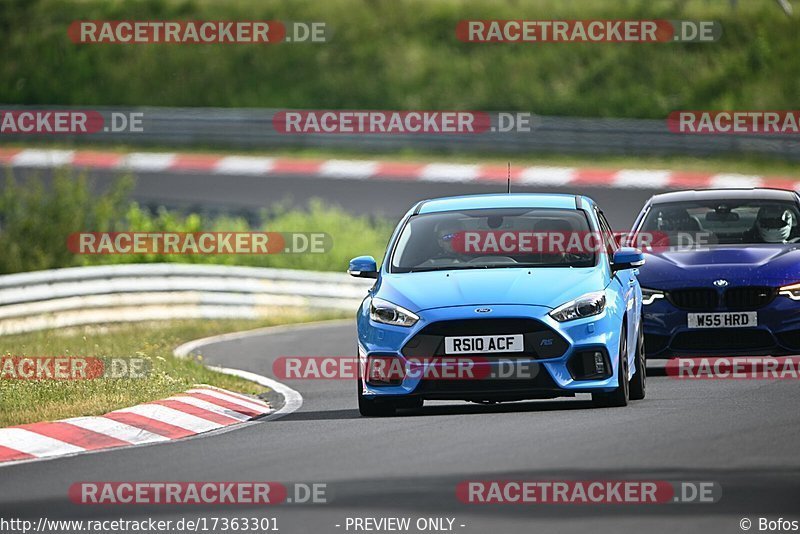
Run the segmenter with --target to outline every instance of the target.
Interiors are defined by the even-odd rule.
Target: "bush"
[[[3,192],[0,196],[0,273],[7,273],[65,267],[83,263],[67,249],[67,238],[71,233],[91,229],[98,231],[112,231],[117,229],[128,202],[127,197],[133,182],[128,178],[120,179],[109,191],[93,196],[86,177],[82,175],[74,176],[64,171],[55,173],[50,189],[45,188],[40,180],[33,178],[22,184],[17,184],[9,171]]]
[[[337,207],[312,199],[305,210],[291,210],[279,204],[263,211],[257,224],[249,224],[245,218],[225,216],[212,217],[163,209],[151,213],[128,199],[132,184],[131,178],[120,178],[108,191],[93,194],[91,184],[84,175],[74,176],[67,170],[61,170],[54,174],[52,186],[47,188],[37,179],[27,179],[24,185],[17,185],[10,174],[0,200],[0,273],[6,273],[86,265],[166,262],[226,264],[344,272],[350,258],[363,254],[382,255],[393,226],[388,220],[366,216],[354,216]],[[332,249],[323,254],[215,255],[173,255],[151,254],[109,255],[75,255],[67,249],[67,238],[71,233],[91,231],[184,232],[216,231],[325,232],[332,238]]]

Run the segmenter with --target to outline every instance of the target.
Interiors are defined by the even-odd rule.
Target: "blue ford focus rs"
[[[645,361],[641,323],[641,291],[635,272],[645,258],[634,248],[618,247],[605,217],[592,200],[583,196],[551,194],[495,194],[454,197],[420,201],[405,214],[393,233],[379,270],[373,257],[363,256],[350,261],[349,273],[357,277],[377,279],[357,313],[359,371],[357,392],[360,413],[368,416],[393,415],[398,408],[420,408],[425,400],[462,400],[476,402],[498,402],[592,394],[594,405],[622,406],[645,395]],[[560,246],[571,239],[582,242],[578,247],[542,246],[541,235]],[[588,237],[597,237],[599,246],[584,246]]]
[[[634,234],[646,253],[647,265],[642,268],[639,278],[643,288],[643,320],[647,352],[650,357],[692,356],[717,354],[732,355],[773,355],[796,354],[800,349],[800,199],[796,192],[770,189],[720,189],[673,192],[657,195],[647,202],[634,225]]]

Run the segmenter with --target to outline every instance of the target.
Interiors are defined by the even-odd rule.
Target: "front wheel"
[[[358,382],[358,404],[360,415],[368,417],[388,417],[396,414],[396,406],[393,402],[386,400],[374,400],[365,397],[362,392],[363,388],[361,379],[359,377]]]
[[[618,357],[618,387],[613,391],[609,393],[603,392],[592,393],[592,398],[593,404],[597,407],[620,407],[627,406],[629,398],[628,361],[627,348],[627,332],[625,327],[623,326]]]
[[[645,352],[643,331],[640,324],[635,357],[636,367],[635,373],[630,382],[630,400],[640,400],[645,398],[646,394],[646,356]]]

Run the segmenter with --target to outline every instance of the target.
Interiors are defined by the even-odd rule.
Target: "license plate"
[[[725,328],[748,327],[757,326],[757,312],[722,312],[718,313],[688,313],[688,328]]]
[[[522,352],[524,348],[523,334],[509,335],[473,336],[445,337],[445,354],[488,353]]]

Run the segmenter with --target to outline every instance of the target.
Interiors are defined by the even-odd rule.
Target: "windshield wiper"
[[[539,268],[562,267],[591,267],[591,265],[585,265],[569,263],[556,263],[552,264],[496,264],[482,265],[460,266],[454,266],[433,268],[411,269],[402,272],[407,273],[432,272],[454,270],[468,270],[489,269],[512,268]]]

